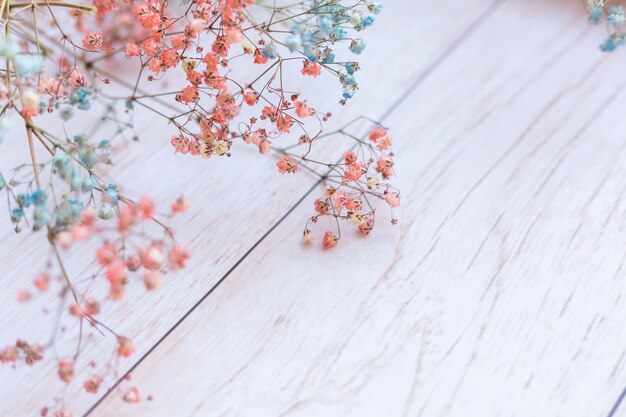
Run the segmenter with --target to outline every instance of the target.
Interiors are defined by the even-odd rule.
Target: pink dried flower
[[[169,250],[168,257],[171,269],[176,270],[181,269],[186,267],[189,259],[189,251],[184,247],[180,245],[175,245]]]
[[[114,245],[106,241],[96,252],[96,259],[99,264],[105,266],[110,264],[116,260],[118,256],[117,251]]]
[[[145,220],[154,218],[156,208],[154,203],[148,196],[143,196],[138,203],[138,213],[137,218]]]
[[[96,300],[90,297],[87,297],[84,303],[83,309],[84,313],[90,316],[96,315],[100,313],[101,308],[100,303]]]
[[[184,197],[179,197],[171,206],[171,212],[174,214],[182,213],[187,211],[189,207],[189,203],[187,201]]]
[[[18,291],[18,295],[17,298],[19,303],[23,303],[31,299],[32,296],[30,292],[24,289],[22,289]]]
[[[89,237],[91,230],[89,226],[82,224],[77,224],[72,227],[71,232],[71,236],[73,240],[82,241],[86,240]]]
[[[102,48],[103,44],[103,40],[102,35],[96,32],[89,32],[84,38],[82,42],[83,46],[89,51],[98,51]]]
[[[196,35],[201,32],[205,30],[208,26],[208,22],[204,19],[199,19],[197,18],[192,21],[189,25],[190,30]]]
[[[328,249],[336,245],[339,239],[338,237],[334,235],[331,231],[326,231],[324,234],[322,244],[325,249]]]
[[[73,380],[74,376],[74,363],[70,361],[66,361],[60,360],[58,366],[58,374],[60,379],[65,383],[69,383]]]
[[[278,170],[281,174],[290,173],[296,173],[298,170],[298,166],[295,160],[292,158],[288,156],[283,156],[277,163],[276,165],[278,169]]]
[[[139,46],[133,43],[127,43],[125,51],[125,55],[128,59],[128,57],[132,57],[139,56],[141,52],[141,50]]]
[[[321,67],[319,64],[306,60],[303,64],[303,68],[300,72],[304,75],[307,75],[315,77],[319,76],[321,72]]]
[[[48,275],[40,273],[41,274],[37,274],[35,278],[33,283],[36,288],[40,291],[42,292],[46,292],[49,288],[50,284],[50,279]]]
[[[391,208],[395,208],[399,207],[400,203],[400,197],[398,193],[392,192],[387,192],[384,194],[384,198]]]
[[[86,392],[94,394],[97,393],[103,381],[101,377],[97,374],[94,374],[82,384]]]
[[[76,303],[72,303],[69,308],[69,311],[71,315],[78,318],[82,318],[84,314],[84,312],[80,304]]]
[[[163,276],[159,271],[147,270],[144,275],[143,281],[147,290],[151,291],[161,286],[163,281]]]
[[[128,357],[134,353],[136,349],[135,345],[129,337],[123,336],[119,336],[117,339],[118,342],[117,355],[121,357]]]
[[[18,340],[16,343],[16,348],[20,350],[24,356],[25,363],[29,366],[32,366],[36,362],[43,359],[43,348],[38,345],[32,345],[23,340]]]
[[[323,215],[327,213],[330,208],[330,204],[328,202],[326,198],[319,197],[321,198],[316,199],[314,203],[315,211]]]
[[[125,263],[117,261],[107,267],[106,276],[110,283],[109,293],[109,297],[113,300],[121,300],[123,297],[124,288],[126,284],[126,268]]]
[[[381,155],[377,161],[376,170],[382,174],[383,178],[387,179],[391,177],[393,173],[393,163],[392,158],[387,155]]]
[[[80,72],[77,68],[73,68],[68,77],[68,83],[70,86],[77,87],[84,86],[85,84],[85,78]]]
[[[179,136],[174,136],[172,137],[170,142],[174,148],[176,153],[181,153],[185,154],[189,153],[190,149],[191,141],[186,137],[182,135],[177,135]]]
[[[256,93],[252,92],[248,92],[244,94],[244,100],[246,103],[247,104],[251,106],[255,105],[258,101],[258,97]]]
[[[141,399],[139,391],[136,387],[132,387],[124,394],[123,399],[125,402],[130,403],[139,403]]]
[[[0,363],[2,363],[15,362],[18,358],[19,354],[17,348],[10,346],[9,346],[4,349],[0,351]]]
[[[365,236],[369,234],[371,231],[373,227],[373,218],[368,216],[362,218],[358,226],[358,229],[361,234]]]
[[[369,139],[374,142],[377,142],[379,139],[387,134],[387,129],[381,126],[378,126],[373,129],[372,130],[369,135]]]
[[[297,115],[302,118],[307,117],[312,115],[316,112],[306,104],[306,101],[295,101],[294,104],[295,110]]]
[[[63,249],[68,249],[71,245],[73,241],[74,237],[73,238],[73,233],[67,231],[63,231],[63,232],[58,233],[55,239]]]
[[[159,269],[164,259],[163,246],[156,244],[154,244],[148,247],[139,249],[139,257],[143,266],[148,269]]]

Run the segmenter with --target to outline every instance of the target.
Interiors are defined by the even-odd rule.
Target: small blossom
[[[38,94],[33,90],[26,90],[23,95],[22,108],[21,113],[25,118],[29,119],[39,114],[39,104],[40,98]]]
[[[158,271],[148,270],[144,275],[143,281],[147,290],[151,291],[158,288],[162,285],[163,279],[163,275]]]
[[[100,311],[101,310],[100,303],[96,300],[88,296],[85,300],[83,308],[83,312],[88,315],[90,316],[97,315]]]
[[[34,285],[38,290],[42,292],[46,292],[49,288],[50,284],[50,279],[48,275],[46,274],[37,274],[37,275],[34,280]]]
[[[254,63],[257,64],[265,64],[268,62],[268,58],[263,55],[259,49],[255,49],[254,56]]]
[[[189,256],[189,251],[184,247],[180,245],[175,245],[169,250],[168,255],[168,259],[172,270],[176,270],[181,269],[186,267],[188,262]]]
[[[182,213],[187,211],[189,207],[189,203],[187,201],[184,197],[179,197],[171,206],[171,211],[173,214]]]
[[[18,358],[19,354],[17,349],[15,347],[9,346],[2,350],[0,350],[0,363],[2,363],[15,362]]]
[[[140,219],[147,220],[154,218],[156,208],[154,203],[148,196],[143,196],[138,203],[138,213],[137,217]]]
[[[384,194],[384,198],[391,208],[395,208],[399,207],[400,203],[400,197],[398,193],[392,192],[387,192]]]
[[[203,31],[208,27],[208,22],[204,19],[199,19],[197,18],[192,21],[189,25],[190,28],[193,33],[197,35],[198,34]]]
[[[306,246],[310,246],[312,243],[314,238],[312,233],[309,229],[305,229],[303,233],[303,244]]]
[[[378,126],[371,130],[371,131],[369,135],[369,139],[374,142],[377,142],[379,139],[387,134],[387,129],[381,126]]]
[[[103,381],[101,377],[97,374],[94,374],[82,384],[86,392],[94,394],[97,393]]]
[[[117,338],[118,346],[117,351],[117,355],[121,357],[129,357],[134,353],[136,349],[135,345],[130,338],[124,336],[120,336]]]
[[[329,212],[330,206],[326,198],[321,198],[316,199],[314,203],[315,211],[323,215]]]
[[[89,32],[85,37],[82,42],[83,46],[89,51],[98,51],[102,48],[103,44],[103,40],[102,35],[96,32]]]
[[[258,96],[253,92],[248,92],[244,94],[244,100],[246,103],[247,104],[251,106],[257,103],[258,101]]]
[[[286,114],[281,113],[277,115],[276,122],[276,126],[278,131],[284,133],[289,132],[293,123],[294,122],[292,117]]]
[[[109,265],[116,260],[118,256],[117,251],[114,245],[108,242],[105,242],[104,245],[99,248],[96,253],[96,259],[99,264],[103,266]]]
[[[302,68],[301,72],[303,75],[307,75],[315,77],[319,76],[321,72],[321,66],[318,64],[310,62],[312,61],[305,60],[303,66],[303,70]]]
[[[123,400],[128,403],[139,403],[141,399],[139,391],[136,387],[133,387],[127,391],[123,396]]]
[[[69,308],[69,311],[71,315],[78,318],[83,318],[84,314],[82,307],[77,303],[72,303]]]
[[[139,249],[139,257],[143,266],[148,269],[159,269],[164,259],[163,247],[157,244],[153,244],[148,247]]]
[[[74,363],[70,361],[64,361],[59,361],[58,372],[59,377],[64,383],[69,383],[73,380],[74,376]]]
[[[337,244],[339,238],[336,236],[330,231],[326,231],[324,234],[322,244],[325,249],[329,249]]]
[[[139,56],[141,52],[140,47],[137,45],[133,43],[127,43],[125,51],[125,55],[128,59],[128,57],[132,57]]]
[[[297,115],[302,118],[310,116],[314,114],[314,110],[307,105],[305,100],[304,102],[299,101],[295,101],[294,104],[295,110]]]
[[[277,163],[276,165],[278,169],[278,170],[281,174],[290,173],[296,173],[298,170],[298,166],[295,160],[292,158],[288,156],[283,156]]]
[[[216,140],[213,146],[213,152],[215,152],[215,154],[220,155],[220,156],[225,154],[228,153],[230,147],[230,143],[224,140]]]
[[[18,302],[23,303],[31,299],[32,296],[30,292],[26,290],[23,289],[18,291],[18,298],[17,296]]]
[[[68,83],[70,86],[77,87],[81,87],[85,85],[85,78],[80,72],[77,68],[73,68],[68,78]]]
[[[364,217],[363,217],[358,225],[358,229],[361,234],[365,236],[369,234],[373,228],[373,218],[368,216]]]
[[[123,298],[124,288],[126,284],[126,267],[124,263],[118,261],[113,263],[107,267],[106,276],[109,281],[110,285],[109,290],[109,297],[113,300],[120,300]]]
[[[176,153],[181,153],[185,154],[189,152],[190,150],[191,141],[186,137],[182,135],[178,135],[173,137],[172,136],[171,143],[174,148]]]
[[[362,39],[356,39],[351,42],[351,43],[349,48],[352,53],[359,55],[363,52],[367,45],[365,41]]]

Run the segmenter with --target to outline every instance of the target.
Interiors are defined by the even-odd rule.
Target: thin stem
[[[31,161],[33,169],[36,182],[38,189],[42,189],[41,184],[34,148],[32,136],[32,128],[27,124],[25,125],[27,134]]]
[[[68,3],[59,1],[36,1],[32,2],[17,2],[11,3],[6,7],[9,9],[22,7],[47,6],[61,7],[77,9],[92,12],[96,11],[94,7],[90,5],[72,3]]]

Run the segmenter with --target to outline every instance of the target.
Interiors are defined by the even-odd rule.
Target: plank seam
[[[624,387],[624,388],[611,409],[607,417],[614,417],[621,404],[626,396],[626,387]]]
[[[188,317],[203,302],[216,290],[245,259],[310,195],[324,180],[318,179],[275,224],[256,241],[212,287],[157,340],[155,344],[142,355],[115,383],[86,411],[83,417],[89,416],[120,384],[130,374]],[[420,75],[389,107],[378,120],[382,123],[443,63],[474,33],[487,21],[499,6],[507,0],[494,0],[487,8],[471,25],[467,27],[448,49],[444,52],[423,71]]]

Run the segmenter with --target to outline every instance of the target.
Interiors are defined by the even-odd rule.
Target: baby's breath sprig
[[[611,52],[624,44],[626,40],[626,11],[622,5],[618,4],[614,4],[605,0],[586,0],[585,4],[589,17],[588,19],[591,24],[597,25],[602,23],[606,23],[609,34],[606,40],[600,45],[600,49],[604,52]]]

